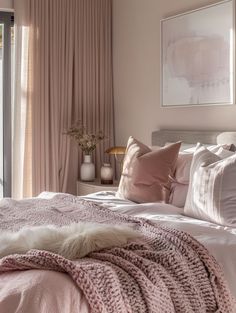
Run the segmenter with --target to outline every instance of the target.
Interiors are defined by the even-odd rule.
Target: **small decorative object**
[[[113,184],[113,169],[109,163],[104,163],[102,167],[101,168],[101,184]]]
[[[94,181],[95,177],[95,166],[93,162],[92,164],[92,160],[91,155],[86,155],[85,153],[84,157],[84,161],[81,165],[80,172],[80,177],[82,181]]]
[[[122,173],[123,161],[126,149],[126,147],[124,146],[113,146],[115,147],[111,147],[104,152],[108,153],[110,155],[115,155],[115,158],[118,164],[119,164],[119,168],[120,174]]]
[[[97,144],[105,138],[105,137],[102,131],[100,131],[97,133],[90,133],[84,125],[78,124],[77,125],[72,127],[67,131],[66,130],[65,134],[73,138],[84,153],[84,161],[81,166],[81,170],[80,174],[81,176],[81,180],[86,181],[93,181],[95,178],[95,166],[92,162],[92,158],[91,156],[92,152],[96,149]]]

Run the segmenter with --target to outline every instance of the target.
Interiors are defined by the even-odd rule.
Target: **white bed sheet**
[[[114,192],[101,192],[82,197],[82,198],[101,203],[112,210],[138,217],[142,217],[156,222],[157,223],[182,230],[188,232],[206,247],[221,265],[230,288],[235,298],[236,298],[236,228],[220,226],[215,224],[185,216],[183,214],[183,209],[168,204],[156,203],[136,204],[130,201],[116,198]]]

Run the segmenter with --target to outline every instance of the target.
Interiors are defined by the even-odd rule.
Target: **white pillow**
[[[190,184],[184,209],[184,213],[189,216],[227,226],[236,226],[236,154],[234,153],[230,156],[224,159],[211,152],[203,146],[199,144],[193,156],[193,158],[190,173]]]
[[[193,153],[187,152],[180,152],[176,163],[176,169],[174,177],[172,178],[171,191],[170,195],[169,202],[170,203],[178,207],[184,207],[186,200],[188,189],[190,177],[190,170],[193,157]],[[212,152],[217,154],[222,158],[227,157],[233,154],[234,153],[227,150],[225,150],[230,148],[230,145],[212,145],[214,146],[209,146],[208,149]],[[194,149],[194,152],[197,146],[197,144]]]
[[[186,200],[189,184],[184,184],[173,182],[171,184],[170,192],[169,203],[177,207],[182,208],[184,207]]]
[[[215,153],[220,147],[227,150],[230,150],[231,146],[232,145],[224,144],[212,145],[208,144],[204,144],[205,147],[210,151]],[[193,147],[187,148],[183,150],[183,152],[192,153],[194,153],[196,149],[197,148],[199,143]]]
[[[225,149],[222,147],[216,152],[214,153],[217,155],[222,159],[224,159],[231,156],[235,154],[236,153]]]

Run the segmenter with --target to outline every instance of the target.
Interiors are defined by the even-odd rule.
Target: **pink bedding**
[[[86,313],[90,312],[90,308],[86,299],[82,292],[69,276],[67,274],[55,271],[43,270],[34,270],[20,271],[15,271],[3,273],[0,276],[0,312],[3,313],[69,313]]]
[[[221,270],[214,258],[210,256],[206,249],[190,236],[183,232],[156,226],[145,220],[115,213],[105,208],[100,208],[95,204],[84,202],[73,196],[60,194],[49,200],[36,199],[23,201],[18,203],[11,200],[3,202],[0,210],[1,216],[0,228],[17,230],[24,225],[37,225],[53,223],[57,225],[67,224],[78,221],[92,221],[102,223],[131,223],[143,236],[142,240],[128,245],[123,248],[115,248],[91,254],[89,258],[73,262],[51,253],[39,251],[32,251],[23,256],[17,255],[4,258],[0,263],[0,287],[0,312],[64,312],[86,312],[90,306],[92,312],[202,312],[214,312],[218,309],[225,313],[234,311],[234,304]],[[80,291],[80,287],[88,302],[89,306]],[[69,273],[67,275],[58,271]]]

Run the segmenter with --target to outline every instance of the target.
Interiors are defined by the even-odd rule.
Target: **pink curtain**
[[[78,120],[87,126],[90,131],[95,131],[103,130],[108,138],[99,145],[94,155],[97,174],[103,161],[105,149],[113,144],[114,137],[113,128],[113,107],[111,33],[111,0],[16,0],[28,13],[29,42],[27,103],[28,107],[27,139],[27,149],[25,149],[25,156],[32,154],[32,170],[24,170],[25,178],[32,181],[32,194],[35,195],[44,190],[68,192],[75,192],[80,163],[82,159],[81,151],[75,145],[63,132]],[[18,10],[20,15],[22,10]]]

